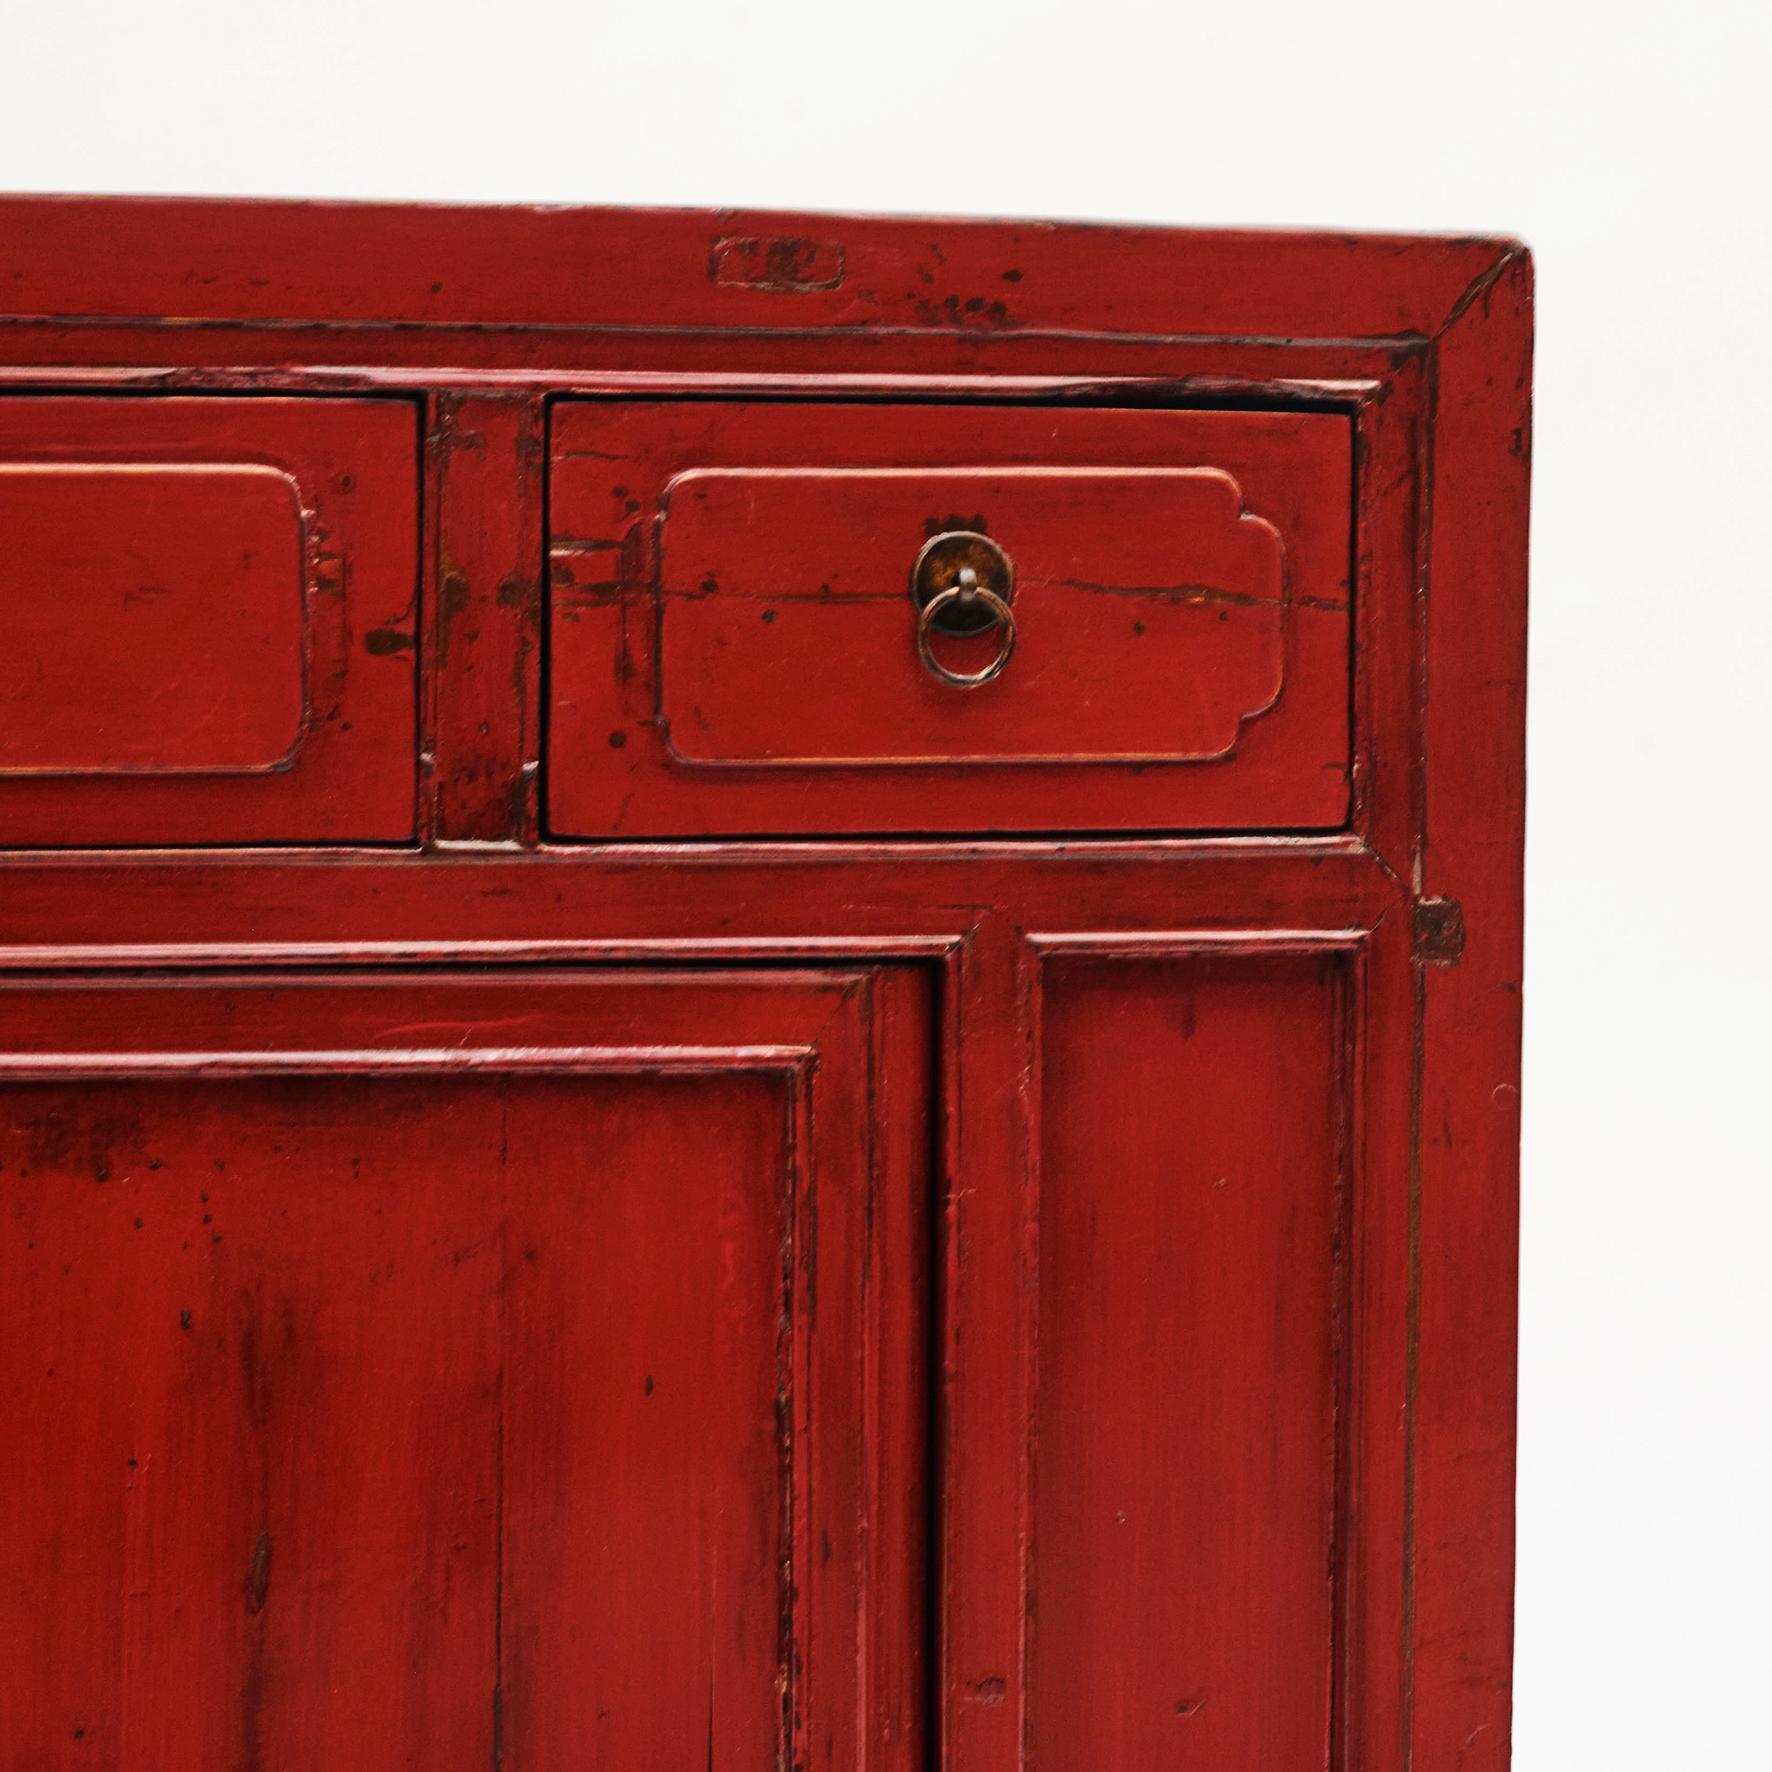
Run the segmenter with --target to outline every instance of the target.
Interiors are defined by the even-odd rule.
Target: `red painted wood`
[[[1346,603],[1292,610],[1279,535],[1268,522],[1245,516],[1236,482],[1215,471],[945,473],[844,470],[801,474],[690,472],[674,482],[661,524],[661,720],[674,761],[684,763],[856,763],[1211,760],[1233,752],[1247,723],[1272,711],[1283,687],[1286,627],[1346,614]],[[925,670],[910,640],[916,628],[901,541],[958,517],[1013,546],[1014,666],[991,695],[959,694]],[[1002,644],[998,632],[937,638],[934,651],[951,668],[981,669]],[[1327,672],[1326,724],[1345,726],[1345,686]]]
[[[1338,826],[1348,809],[1350,430],[1332,415],[1076,411],[1060,427],[1042,410],[693,405],[627,407],[601,404],[565,407],[554,420],[552,695],[548,804],[554,830],[589,836],[871,830]],[[918,660],[910,570],[930,534],[982,527],[1015,566],[1016,655],[999,681],[972,692],[937,682]],[[996,641],[943,643],[953,665],[977,669]]]
[[[540,399],[525,395],[486,397],[440,394],[435,398],[428,438],[434,535],[428,564],[427,689],[431,712],[423,762],[430,833],[439,840],[482,841],[533,839],[538,821],[542,511],[546,491],[540,471],[544,418]],[[439,753],[450,762],[444,771],[435,767]]]
[[[906,329],[987,334],[1021,330],[1328,338],[1428,336],[1495,257],[1494,241],[1247,231],[1194,232],[1146,227],[691,211],[63,198],[7,197],[0,218],[12,268],[6,302],[19,314],[109,317],[176,313],[218,318],[527,326]]]
[[[250,774],[277,771],[295,757],[306,718],[302,513],[293,483],[275,470],[251,465],[141,467],[136,464],[0,462],[0,559],[5,559],[5,607],[10,639],[2,693],[9,713],[0,738],[0,769],[54,774]],[[217,670],[224,659],[239,660],[245,669]]]
[[[490,1761],[489,1684],[497,1544],[496,1196],[478,1178],[498,1172],[498,1130],[486,1084],[375,1083],[353,1091],[324,1075],[266,1081],[39,1082],[8,1087],[1,1142],[8,1227],[2,1273],[9,1318],[0,1395],[8,1426],[0,1466],[18,1520],[0,1552],[0,1635],[7,1674],[0,1696],[0,1733],[15,1764],[223,1767],[283,1763],[395,1763],[409,1754],[464,1767]]]
[[[28,1526],[0,1548],[0,1736],[31,1765],[490,1764],[544,1767],[658,1755],[727,1767],[914,1765],[921,1737],[923,1412],[910,1382],[923,1334],[926,1158],[910,1130],[926,1120],[927,1001],[913,976],[734,974],[415,980],[31,986],[0,992],[0,1178],[8,1203],[0,1292],[9,1302],[0,1409],[8,1423],[0,1474]]]
[[[510,1119],[507,1149],[515,1188],[504,1338],[505,1538],[499,1642],[504,1751],[513,1763],[550,1771],[607,1759],[774,1766],[784,1746],[783,1697],[805,1621],[783,1628],[796,1609],[787,1571],[803,1572],[789,1485],[799,1449],[778,1423],[778,1397],[795,1398],[803,1368],[801,1306],[782,1254],[804,1235],[785,1147],[792,1122],[779,1084],[751,1078],[625,1089],[587,1114],[583,1091],[553,1080],[525,1084]],[[564,1149],[567,1124],[597,1143],[595,1167]]]
[[[1424,1358],[1416,1396],[1413,1743],[1418,1765],[1459,1758],[1468,1772],[1504,1772],[1510,1751],[1521,998],[1525,760],[1525,574],[1531,409],[1532,265],[1522,250],[1502,258],[1448,331],[1439,349],[1434,497],[1439,512],[1429,557],[1423,732],[1426,802],[1418,865],[1423,895],[1459,906],[1458,944],[1442,944],[1423,968],[1418,1102],[1421,1178],[1419,1331],[1424,1349],[1458,1349],[1462,1359]]]
[[[393,401],[20,398],[0,400],[0,606],[13,639],[0,663],[0,839],[38,844],[395,840],[412,836],[416,593],[417,427],[411,406]]]
[[[1041,977],[1037,1392],[1033,1420],[1030,1742],[1037,1765],[1326,1764],[1334,1648],[1335,1491],[1345,1134],[1350,1119],[1345,960],[1333,954],[1270,954],[1257,945],[1233,956],[1052,958]]]
[[[0,1761],[35,1767],[693,1764],[1026,1772],[1123,1765],[1499,1769],[1507,1763],[1529,262],[1513,243],[747,215],[1,199],[0,552],[57,593],[10,598],[0,750],[0,1299]],[[1016,558],[1025,631],[1010,674],[957,706],[914,672],[904,576],[931,518],[980,517]],[[299,680],[313,705],[289,768],[275,763]],[[300,610],[277,486],[302,512]],[[175,599],[103,595],[125,563]],[[1088,654],[1058,665],[1060,617]]]

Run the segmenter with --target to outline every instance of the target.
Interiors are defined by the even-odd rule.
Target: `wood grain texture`
[[[0,198],[0,468],[42,498],[5,553],[57,596],[10,595],[0,767],[0,1486],[0,1761],[41,1769],[660,1765],[1020,1772],[1113,1765],[1371,1772],[1501,1772],[1508,1761],[1529,259],[1515,243],[811,216]],[[956,708],[907,676],[905,573],[931,519],[979,518],[1022,568],[1019,672]],[[292,761],[288,534],[259,489],[295,486],[308,622]],[[1089,638],[1089,667],[1054,668],[1058,615]],[[124,604],[120,570],[179,599]]]
[[[539,470],[544,422],[542,402],[533,395],[474,396],[443,393],[434,397],[427,440],[432,530],[428,555],[425,690],[429,713],[421,777],[427,834],[440,841],[500,842],[533,838],[539,818],[542,510],[547,490]]]
[[[0,592],[10,639],[1,694],[9,714],[0,735],[0,771],[50,775],[247,774],[274,771],[292,761],[307,721],[307,564],[302,510],[296,485],[277,470],[246,464],[0,463]],[[240,661],[240,669],[217,669],[223,659]]]
[[[1052,1769],[1161,1763],[1315,1767],[1327,1762],[1334,1649],[1336,1483],[1346,1151],[1351,1118],[1345,956],[1262,952],[1165,958],[1053,956],[1044,970],[1040,999],[1037,1366],[1033,1427],[1030,1738],[1033,1762]]]
[[[1350,429],[1331,415],[1080,411],[1059,428],[1040,410],[594,404],[565,406],[553,421],[550,823],[560,833],[594,836],[869,830],[1335,827],[1348,813]],[[960,692],[926,673],[917,655],[910,569],[929,536],[955,528],[987,532],[1011,557],[1019,640],[1011,667],[985,690]],[[944,644],[961,669],[995,641]]]
[[[1527,488],[1529,477],[1532,265],[1519,251],[1500,261],[1441,340],[1435,358],[1436,439],[1425,656],[1425,805],[1417,867],[1422,897],[1456,903],[1464,936],[1456,964],[1420,968],[1421,1039],[1418,1083],[1420,1358],[1414,1451],[1413,1746],[1417,1764],[1455,1764],[1464,1772],[1503,1772],[1510,1758],[1521,1004],[1525,747]]]
[[[14,1764],[227,1767],[298,1763],[486,1765],[490,1757],[489,1679],[497,1568],[496,1190],[498,1126],[488,1085],[375,1084],[346,1095],[332,1079],[31,1082],[5,1088],[6,1299],[4,1482],[15,1507],[0,1584],[5,1667],[0,1729]]]
[[[907,1128],[923,1123],[927,1001],[912,976],[729,973],[467,983],[256,981],[0,990],[0,1183],[6,1195],[3,1479],[19,1515],[0,1552],[0,1733],[18,1764],[447,1766],[668,1759],[762,1771],[782,1763],[910,1768],[921,1740],[922,1397],[918,1385],[927,1163]]]
[[[1464,290],[1494,261],[1494,242],[1485,240],[830,216],[764,212],[644,210],[8,197],[0,210],[11,265],[9,312],[100,318],[177,312],[233,321],[398,322],[448,326],[898,330],[987,333],[1020,330],[1334,338],[1431,334]]]
[[[838,469],[815,472],[689,472],[674,481],[660,526],[661,710],[674,760],[685,765],[1207,760],[1232,753],[1246,723],[1269,712],[1284,691],[1288,628],[1347,613],[1345,603],[1294,609],[1285,571],[1285,549],[1272,523],[1244,512],[1240,485],[1214,469],[1123,471],[1004,469],[989,474]],[[906,562],[916,539],[968,525],[1013,549],[1003,584],[1017,632],[1013,671],[989,697],[959,694],[925,670],[911,641],[917,627]],[[941,637],[936,648],[955,667],[997,651],[1000,633]],[[1334,742],[1345,722],[1345,686],[1330,669],[1325,723]],[[1331,651],[1345,652],[1346,621],[1326,623]],[[1262,807],[1272,823],[1290,822],[1278,808]]]

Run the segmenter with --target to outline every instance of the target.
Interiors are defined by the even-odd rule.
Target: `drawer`
[[[575,401],[556,410],[552,432],[548,825],[562,837],[1339,828],[1349,811],[1352,506],[1352,425],[1342,414],[974,406]]]
[[[411,838],[415,827],[418,417],[404,400],[140,397],[0,398],[0,609],[9,639],[0,659],[0,843],[74,845],[381,841]]]

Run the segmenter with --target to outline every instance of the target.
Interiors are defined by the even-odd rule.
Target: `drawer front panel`
[[[1219,471],[1041,471],[959,472],[695,473],[676,481],[662,528],[663,716],[674,755],[703,763],[1147,760],[1220,757],[1233,749],[1243,724],[1271,707],[1282,683],[1284,556],[1275,527],[1242,511],[1237,483]],[[924,534],[929,512],[976,508],[989,508],[999,531],[1013,538],[1018,656],[1014,677],[989,695],[954,694],[904,642],[916,619],[905,591],[906,548],[894,539]],[[1165,584],[1178,534],[1187,534],[1191,582]],[[962,664],[1000,644],[989,631],[950,651]],[[1083,558],[1076,537],[1082,523],[1100,527],[1100,546]]]
[[[1349,746],[1351,437],[1338,415],[962,408],[586,405],[564,407],[555,421],[551,631],[554,693],[548,796],[552,828],[567,836],[997,829],[1334,828],[1346,819]],[[978,563],[975,581],[1009,605],[979,633],[949,635],[930,617],[923,656],[913,572],[924,547]],[[943,677],[988,670],[1008,644],[1014,648],[996,679],[971,689]],[[949,572],[924,581],[924,592],[962,589]]]
[[[12,637],[0,761],[6,769],[97,773],[206,771],[244,774],[278,768],[290,757],[299,739],[303,714],[303,519],[294,482],[265,467],[0,464],[0,553],[8,585],[7,615]],[[244,668],[229,672],[201,668],[202,655],[240,660]]]
[[[0,842],[47,844],[388,840],[414,831],[417,433],[415,410],[398,401],[24,398],[0,402],[0,606],[11,640],[0,660]]]

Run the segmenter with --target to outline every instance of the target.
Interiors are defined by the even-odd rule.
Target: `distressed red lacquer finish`
[[[35,1524],[0,1540],[6,1738],[44,1744],[32,1764],[378,1764],[575,1766],[599,1758],[741,1767],[858,1763],[860,1719],[878,1713],[889,1764],[911,1765],[917,1746],[923,1420],[906,1367],[921,1360],[927,1160],[906,1129],[926,1119],[927,994],[914,972],[561,973],[482,979],[382,976],[19,986],[0,994],[1,1144],[14,1233],[5,1249],[4,1486]]]
[[[410,401],[17,398],[0,399],[0,606],[8,636],[0,677],[0,838],[22,844],[396,841],[413,836],[417,560],[417,415]]]
[[[560,408],[553,433],[550,816],[554,830],[592,836],[758,831],[1337,827],[1348,815],[1352,425],[1341,414],[1087,410],[1056,424],[1045,408],[581,404]],[[932,536],[982,534],[1002,552],[992,564],[1017,629],[1014,668],[976,694],[958,694],[919,659],[911,571]],[[959,669],[977,669],[1001,641],[992,633],[933,640]]]
[[[1062,947],[1045,955],[1039,986],[1039,1281],[1034,1475],[1031,1738],[1038,1763],[1150,1765],[1173,1759],[1299,1767],[1326,1763],[1333,1673],[1336,1431],[1342,1307],[1348,950],[1168,946],[1157,940],[1106,958]]]
[[[24,198],[0,205],[0,1449],[0,1764],[75,1769],[716,1767],[726,1772],[1501,1771],[1508,1759],[1530,261],[1513,242],[796,216]]]

